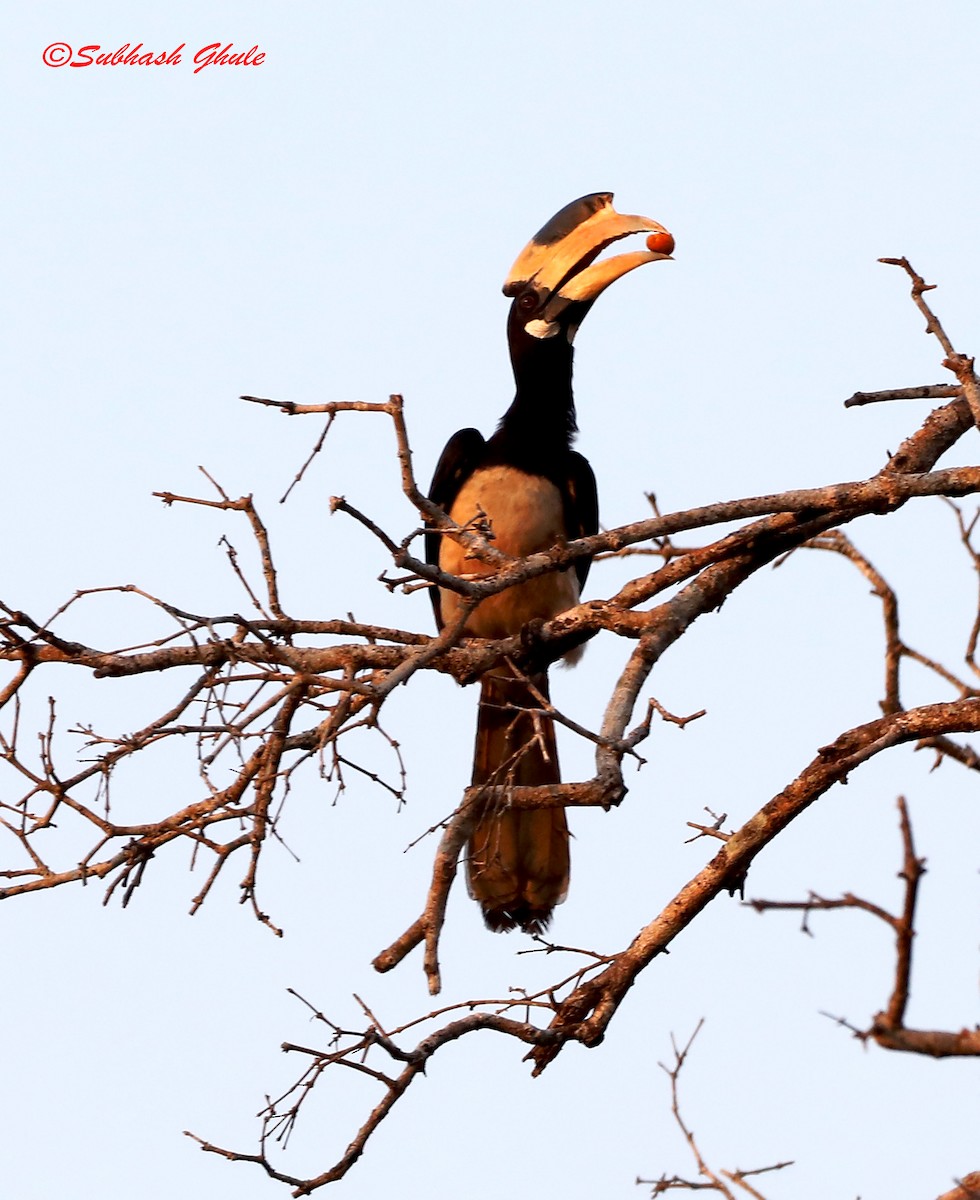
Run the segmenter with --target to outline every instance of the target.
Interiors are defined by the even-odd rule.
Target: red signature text
[[[146,48],[142,42],[134,44],[128,43],[114,49],[106,49],[99,44],[86,45],[75,50],[68,43],[56,42],[45,48],[42,58],[45,64],[51,67],[70,66],[77,69],[92,66],[176,66],[182,62],[187,43],[182,43],[173,50],[159,52]],[[236,50],[234,43],[215,42],[199,49],[193,56],[194,75],[209,66],[260,66],[267,56],[256,44],[247,50]]]

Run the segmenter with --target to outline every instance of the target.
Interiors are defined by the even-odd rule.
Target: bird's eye
[[[533,311],[539,305],[538,296],[532,289],[523,293],[518,300],[518,305],[522,312],[529,313]]]

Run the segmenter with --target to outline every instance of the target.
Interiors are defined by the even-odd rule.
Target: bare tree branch
[[[240,899],[272,932],[280,932],[259,900],[264,847],[281,839],[280,819],[298,771],[309,770],[342,789],[351,772],[371,779],[400,804],[406,773],[384,703],[422,671],[436,671],[466,685],[500,663],[527,678],[593,637],[620,638],[622,660],[596,728],[538,694],[539,712],[591,746],[595,764],[592,776],[546,787],[460,786],[449,810],[428,832],[437,836],[426,896],[398,919],[403,931],[373,959],[377,971],[391,971],[418,946],[430,994],[443,986],[440,938],[464,846],[485,808],[616,807],[627,795],[624,766],[650,734],[654,713],[679,730],[704,713],[676,716],[649,694],[651,672],[697,621],[720,608],[742,585],[801,548],[836,553],[860,572],[881,605],[885,644],[880,711],[823,745],[776,796],[755,798],[756,812],[689,823],[709,855],[690,880],[618,951],[576,949],[541,941],[534,953],[577,955],[571,970],[539,990],[450,1004],[388,1030],[359,999],[364,1027],[348,1031],[308,1005],[326,1040],[322,1047],[283,1045],[303,1066],[293,1086],[262,1109],[258,1152],[241,1153],[195,1138],[206,1152],[255,1165],[302,1196],[345,1176],[378,1127],[438,1051],[472,1033],[487,1031],[515,1040],[537,1076],[571,1042],[596,1047],[635,982],[721,892],[740,892],[754,859],[815,802],[876,756],[909,742],[977,771],[980,755],[957,735],[980,732],[980,693],[976,686],[980,607],[965,640],[967,675],[904,640],[898,593],[843,529],[861,516],[897,514],[908,503],[938,497],[953,507],[960,544],[980,578],[974,518],[955,502],[980,493],[980,466],[936,467],[941,457],[980,422],[980,390],[971,359],[957,352],[924,297],[930,288],[904,259],[894,260],[912,279],[913,298],[957,383],[853,395],[848,406],[898,399],[944,399],[869,478],[712,503],[665,515],[651,494],[652,516],[517,560],[499,551],[485,515],[461,527],[423,495],[416,481],[402,398],[303,405],[255,397],[242,399],[291,416],[319,416],[327,421],[285,495],[304,478],[339,414],[379,415],[391,423],[407,531],[393,531],[343,496],[331,500],[332,512],[355,522],[392,560],[380,586],[401,596],[437,585],[461,596],[460,617],[437,634],[346,619],[311,619],[287,615],[269,533],[251,494],[234,499],[205,471],[218,499],[156,493],[165,504],[192,504],[227,521],[245,521],[252,554],[242,558],[227,533],[222,538],[237,599],[221,615],[199,614],[130,585],[76,591],[46,620],[0,604],[1,709],[0,754],[16,787],[0,794],[1,900],[97,878],[126,905],[170,846],[185,845],[204,874],[190,907],[197,912],[231,859],[241,860]],[[855,907],[890,926],[896,941],[895,977],[888,1002],[861,1036],[887,1048],[937,1056],[980,1054],[980,1032],[907,1029],[915,910],[922,872],[904,800],[901,805],[903,903],[898,914],[854,894],[801,901],[753,901],[756,908],[794,908],[807,918],[815,911]],[[592,558],[640,553],[648,570],[508,639],[464,638],[465,619],[479,603],[505,589]],[[327,1168],[305,1180],[286,1173],[275,1162],[323,1074],[341,1067],[369,1079],[379,1094],[345,1151]],[[171,688],[156,715],[135,731],[109,731],[76,720],[63,731],[58,704],[36,694],[52,663],[98,680],[162,674]],[[176,743],[189,744],[194,780],[174,807],[139,821],[109,793],[119,767]],[[67,619],[111,592],[143,605],[153,624],[138,645],[102,648],[64,636]],[[788,1163],[746,1172],[710,1169],[680,1113],[677,1084],[690,1041],[670,1069],[674,1113],[697,1163],[699,1180],[661,1177],[653,1194],[676,1188],[761,1197],[754,1178]],[[480,570],[451,576],[424,560],[415,549],[424,527],[457,542]],[[903,672],[911,662],[935,687],[932,702],[905,707]],[[355,732],[369,732],[386,765],[354,754]],[[74,757],[61,749],[65,732],[77,741]]]

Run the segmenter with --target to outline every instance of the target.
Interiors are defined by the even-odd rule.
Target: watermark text
[[[99,44],[88,44],[76,49],[64,42],[53,42],[44,49],[42,59],[46,66],[57,68],[68,66],[72,68],[131,66],[178,66],[186,60],[193,64],[193,73],[197,74],[210,66],[261,66],[267,55],[257,44],[246,50],[236,49],[234,43],[215,42],[202,47],[192,54],[187,49],[186,43],[182,43],[174,49],[157,51],[145,47],[142,42],[107,48]]]

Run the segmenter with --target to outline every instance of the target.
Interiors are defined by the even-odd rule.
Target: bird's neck
[[[506,444],[508,451],[534,465],[535,458],[548,463],[567,454],[577,431],[575,408],[572,387],[572,349],[566,346],[564,353],[532,356],[515,365],[516,394],[513,402],[501,420],[493,441]]]

